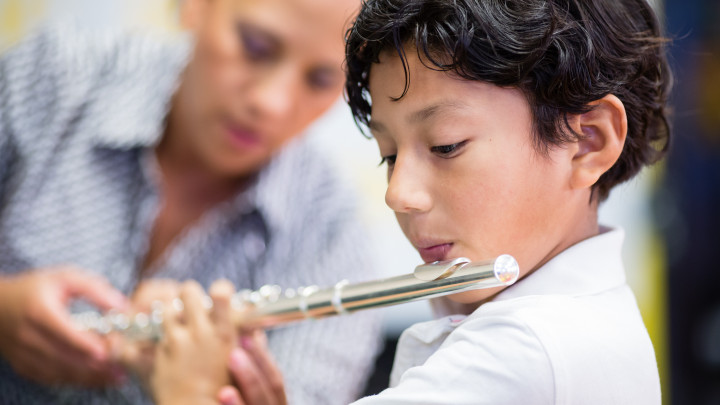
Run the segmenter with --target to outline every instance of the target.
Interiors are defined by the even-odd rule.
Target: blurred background
[[[710,256],[720,250],[720,23],[720,0],[665,0],[655,5],[665,20],[668,36],[673,39],[669,57],[675,72],[675,86],[672,99],[674,137],[670,157],[660,166],[645,172],[635,180],[616,189],[601,209],[601,223],[625,228],[627,237],[623,257],[631,286],[634,290],[656,350],[663,388],[664,402],[676,404],[720,404],[720,268]],[[307,134],[327,152],[324,156],[335,161],[342,176],[357,186],[361,193],[364,220],[373,233],[377,255],[387,276],[409,272],[422,261],[402,235],[391,211],[384,204],[385,170],[378,166],[380,158],[374,142],[362,136],[354,124],[348,109],[341,99]],[[90,27],[129,27],[133,29],[168,31],[177,30],[177,0],[0,0],[0,53],[39,25],[55,19],[71,19]],[[385,319],[386,350],[378,360],[375,376],[368,384],[367,393],[375,393],[386,387],[397,338],[402,330],[413,323],[431,319],[427,302],[418,302],[381,310]]]

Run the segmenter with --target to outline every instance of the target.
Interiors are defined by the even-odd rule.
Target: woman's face
[[[173,105],[169,126],[170,131],[178,134],[200,162],[219,174],[229,176],[244,176],[256,171],[289,139],[300,132],[336,101],[343,87],[344,32],[359,6],[358,0],[186,0],[182,10],[184,24],[195,33],[197,42],[194,56],[187,68]]]
[[[402,93],[405,81],[400,58],[388,52],[372,67],[369,86],[372,102],[371,130],[378,143],[381,155],[388,165],[388,187],[385,201],[395,213],[402,230],[426,262],[464,257],[474,260],[486,260],[502,254],[511,254],[519,261],[522,276],[570,245],[576,236],[568,231],[578,227],[574,223],[584,209],[589,212],[589,192],[576,193],[570,188],[573,151],[563,148],[552,148],[547,156],[537,153],[533,143],[532,118],[528,102],[519,90],[504,88],[481,82],[463,80],[423,66],[414,49],[407,49],[411,85],[407,94],[397,102],[392,99]],[[472,291],[450,297],[461,302],[476,302],[488,298],[498,289]]]

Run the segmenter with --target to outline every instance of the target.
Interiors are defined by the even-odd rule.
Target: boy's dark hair
[[[664,52],[665,39],[661,37],[657,17],[646,0],[366,0],[346,39],[347,69],[346,95],[356,122],[368,125],[372,111],[368,87],[370,70],[383,51],[395,51],[400,55],[405,71],[405,90],[397,99],[405,95],[410,83],[405,52],[414,48],[427,68],[451,72],[465,79],[482,81],[501,86],[519,88],[526,96],[533,115],[536,149],[544,153],[552,146],[575,140],[580,136],[569,128],[566,115],[588,112],[588,104],[609,94],[615,94],[624,104],[628,120],[627,138],[620,159],[593,185],[593,193],[603,200],[614,186],[633,177],[645,165],[654,163],[667,152],[670,136],[665,109],[671,78]]]

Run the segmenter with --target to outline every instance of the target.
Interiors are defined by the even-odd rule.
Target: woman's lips
[[[230,136],[232,143],[236,146],[243,149],[254,148],[258,147],[261,143],[261,137],[256,133],[246,129],[237,126],[231,125],[226,125],[226,129]]]
[[[416,248],[420,254],[422,259],[427,263],[438,261],[445,260],[449,252],[452,247],[452,243],[444,243],[431,246],[424,248]]]

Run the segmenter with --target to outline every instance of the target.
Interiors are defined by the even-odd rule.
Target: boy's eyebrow
[[[447,109],[463,109],[468,107],[468,105],[460,101],[456,100],[441,100],[412,113],[409,115],[408,120],[409,123],[415,123],[426,120],[431,118],[435,115]]]
[[[410,123],[415,123],[429,119],[444,110],[451,109],[463,109],[468,108],[468,105],[457,100],[442,100],[423,108],[410,114],[407,120]],[[368,124],[368,128],[373,131],[383,132],[386,128],[385,125],[380,122],[371,119]]]

